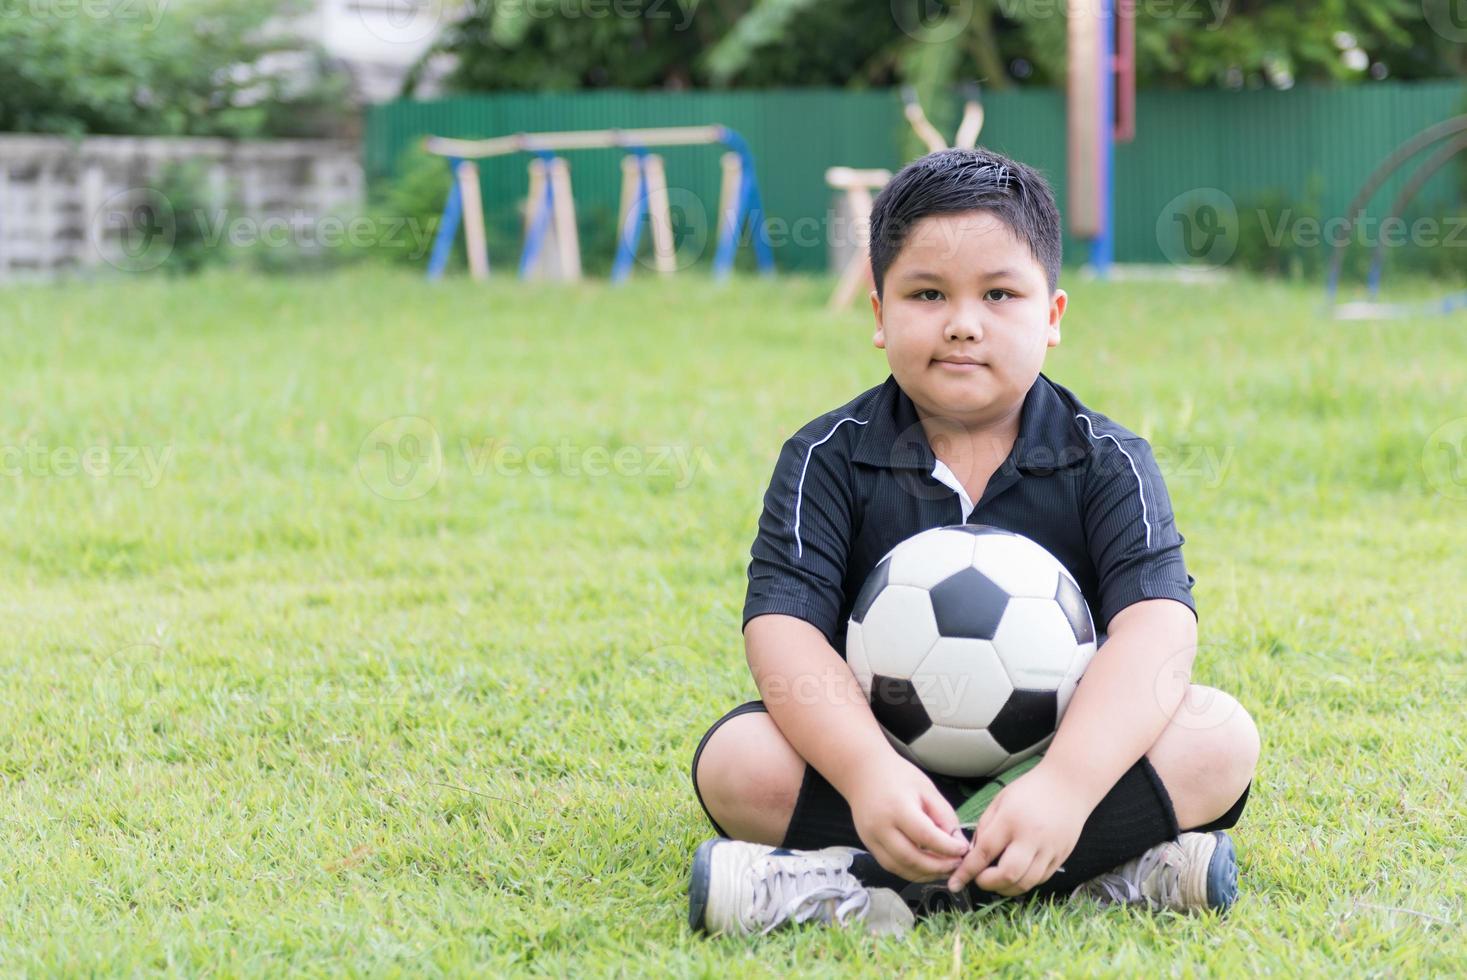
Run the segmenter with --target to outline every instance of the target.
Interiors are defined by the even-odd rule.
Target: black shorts
[[[817,849],[832,846],[865,847],[855,828],[850,807],[836,789],[812,766],[807,765],[804,777],[782,846],[793,849]],[[1158,799],[1171,824],[1163,829],[1163,840],[1183,830],[1208,831],[1225,829],[1235,826],[1248,801],[1248,788],[1225,814],[1203,826],[1195,828],[1178,828],[1172,811],[1170,798],[1149,760],[1143,757],[1122,776],[1106,801],[1150,800],[1154,810]],[[763,702],[755,700],[741,704],[721,717],[702,737],[693,757],[692,770],[695,793],[715,832],[720,836],[728,836],[708,811],[697,785],[697,766],[703,749],[714,732],[729,719],[751,712],[767,712]],[[985,778],[959,779],[925,771],[941,794],[956,808],[977,792],[989,780]]]

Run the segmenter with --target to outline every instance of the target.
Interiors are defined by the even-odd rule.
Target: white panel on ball
[[[971,564],[974,553],[975,536],[966,532],[938,528],[921,533],[904,542],[892,553],[888,576],[889,583],[930,588]]]
[[[911,743],[911,751],[922,767],[948,776],[967,777],[990,775],[999,772],[1008,755],[986,730],[961,729],[935,725]]]
[[[927,590],[910,586],[888,585],[876,598],[861,623],[862,638],[866,659],[873,674],[908,679],[939,637]]]
[[[1029,539],[1018,535],[985,535],[978,538],[974,559],[974,566],[1012,596],[1053,598],[1057,591],[1060,566],[1057,560],[1041,546]]]
[[[1000,621],[993,643],[1016,688],[1035,690],[1056,690],[1070,671],[1078,648],[1073,631],[1062,609],[1054,599],[1018,598],[1010,600]]]
[[[1013,690],[1009,677],[992,644],[983,640],[944,637],[939,639],[911,678],[928,717],[935,723],[958,728],[985,729],[1006,702]]]

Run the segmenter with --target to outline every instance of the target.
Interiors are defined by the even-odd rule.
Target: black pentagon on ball
[[[1056,691],[1015,690],[988,727],[988,732],[1005,752],[1014,753],[1029,748],[1056,731],[1058,707]]]
[[[853,622],[862,623],[875,599],[886,587],[889,580],[890,558],[886,557],[879,562],[868,576],[856,597],[850,617]]]
[[[975,536],[992,535],[999,535],[1016,536],[1015,532],[995,526],[980,524],[962,524],[950,526],[944,529],[965,532]]]
[[[873,675],[869,701],[874,716],[883,727],[901,742],[909,744],[929,729],[932,723],[911,680],[878,675]]]
[[[955,573],[933,587],[929,593],[939,636],[946,638],[969,638],[989,640],[993,638],[1010,597],[1003,589],[975,568],[967,567]]]
[[[1093,623],[1083,595],[1074,582],[1066,574],[1060,574],[1055,599],[1063,611],[1075,636],[1077,644],[1084,644],[1094,641],[1095,635]]]

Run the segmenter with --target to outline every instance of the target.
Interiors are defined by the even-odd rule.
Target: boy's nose
[[[983,335],[981,319],[977,312],[972,310],[958,310],[947,323],[946,338],[949,342],[964,341],[976,341],[981,339]]]

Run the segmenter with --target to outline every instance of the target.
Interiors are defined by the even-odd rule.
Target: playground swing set
[[[650,225],[655,269],[662,275],[674,273],[678,266],[664,159],[647,151],[650,147],[723,145],[717,243],[713,264],[715,278],[723,279],[731,272],[740,238],[747,228],[760,274],[773,274],[774,266],[752,154],[746,141],[735,131],[723,125],[530,133],[475,140],[428,137],[424,143],[428,152],[446,158],[454,177],[431,253],[427,275],[431,281],[443,277],[459,226],[463,226],[470,275],[477,280],[488,279],[489,270],[478,160],[522,152],[532,153],[524,219],[524,241],[518,268],[520,279],[580,280],[581,261],[569,167],[561,151],[613,148],[625,149],[618,217],[618,242],[610,279],[618,284],[630,277],[640,243],[643,218]]]
[[[665,276],[678,268],[663,159],[649,147],[724,145],[713,274],[721,280],[731,273],[739,243],[747,228],[760,274],[772,275],[774,266],[752,152],[740,134],[723,125],[512,134],[477,141],[428,136],[426,150],[446,159],[454,176],[426,271],[430,281],[443,277],[459,227],[463,225],[470,275],[477,280],[487,279],[489,270],[478,160],[524,152],[531,154],[519,277],[573,281],[582,278],[570,169],[561,151],[605,148],[624,148],[617,246],[610,280],[624,283],[635,264],[644,216],[651,232],[655,270]],[[1068,215],[1071,235],[1091,242],[1090,265],[1096,277],[1107,277],[1113,260],[1112,155],[1114,144],[1135,138],[1134,0],[1100,0],[1074,9],[1068,19]],[[833,309],[845,308],[870,280],[869,252],[865,246],[874,196],[891,178],[890,170],[831,167],[824,176],[850,221],[857,247],[845,265],[828,305]],[[977,83],[965,85],[965,107],[952,145],[974,148],[984,125],[984,111]],[[929,152],[947,148],[949,144],[927,118],[912,89],[903,92],[904,115]]]

